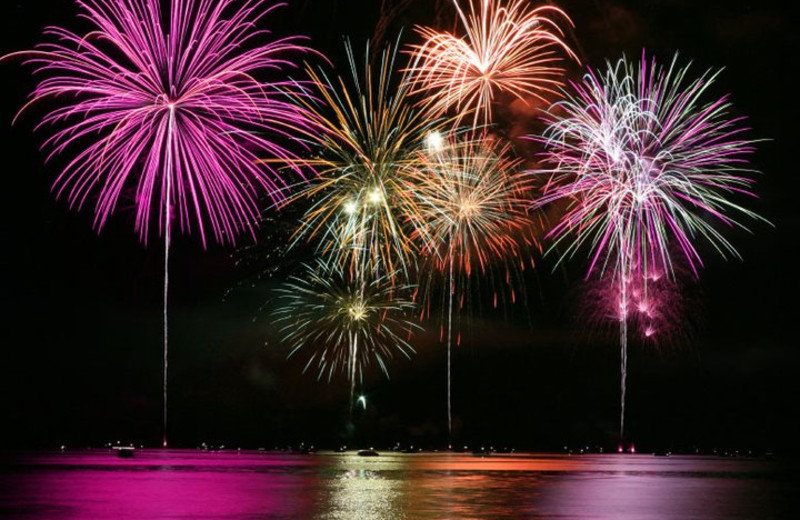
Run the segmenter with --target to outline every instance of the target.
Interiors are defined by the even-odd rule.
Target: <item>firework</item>
[[[731,214],[758,219],[758,215],[734,202],[737,195],[752,195],[752,171],[747,168],[746,158],[753,150],[753,142],[742,138],[741,118],[731,118],[727,95],[708,103],[703,99],[718,73],[706,72],[693,81],[688,78],[689,67],[679,68],[676,56],[666,70],[643,56],[638,66],[623,59],[609,66],[603,75],[590,70],[581,83],[573,85],[574,91],[550,110],[549,125],[540,140],[548,147],[544,159],[553,167],[542,172],[551,177],[535,207],[563,199],[569,202],[565,214],[549,233],[563,250],[560,260],[574,256],[581,248],[589,249],[589,275],[595,270],[616,280],[619,286],[620,328],[622,364],[620,430],[624,434],[624,416],[628,321],[626,310],[631,304],[630,280],[639,277],[645,284],[652,273],[672,274],[674,265],[668,250],[672,243],[695,275],[702,262],[694,242],[702,238],[725,256],[739,256],[715,225],[745,228]]]
[[[74,148],[78,151],[55,181],[55,191],[79,209],[96,196],[95,224],[100,230],[112,213],[124,189],[135,188],[136,228],[144,242],[154,220],[161,234],[168,234],[173,217],[187,233],[194,226],[205,246],[209,230],[217,242],[232,242],[242,231],[252,231],[258,216],[257,195],[264,190],[278,203],[286,185],[277,171],[255,164],[259,151],[284,160],[296,158],[288,148],[264,136],[306,134],[311,127],[303,109],[287,101],[287,91],[304,95],[293,81],[262,83],[252,77],[256,71],[292,67],[287,57],[307,51],[298,37],[257,45],[253,42],[266,34],[251,27],[274,9],[261,0],[223,0],[211,6],[207,1],[173,0],[168,17],[163,15],[157,0],[86,0],[79,3],[95,30],[83,37],[62,28],[49,27],[44,34],[59,38],[59,43],[43,43],[36,50],[20,53],[44,78],[38,84],[28,105],[53,97],[63,105],[44,116],[41,125],[63,126],[44,143],[52,156]]]
[[[171,0],[168,14],[162,13],[160,0],[84,0],[77,3],[94,29],[84,36],[53,26],[45,31],[58,42],[41,44],[36,50],[20,53],[42,76],[27,106],[50,98],[61,105],[45,115],[41,124],[61,127],[44,143],[51,156],[74,150],[73,156],[54,183],[55,191],[77,209],[93,201],[96,229],[102,229],[125,191],[134,191],[136,204],[135,226],[143,242],[147,241],[154,220],[165,242],[164,315],[164,419],[166,432],[166,412],[168,253],[174,218],[183,232],[197,231],[204,246],[210,233],[216,241],[231,243],[240,232],[253,230],[258,217],[257,194],[264,191],[276,202],[281,201],[285,184],[276,170],[255,162],[264,153],[290,163],[297,157],[283,144],[294,140],[293,135],[307,134],[313,126],[303,109],[288,101],[287,92],[303,97],[302,87],[291,81],[260,83],[252,75],[262,70],[281,70],[293,66],[288,57],[307,51],[300,38],[287,38],[266,43],[255,43],[267,34],[253,27],[275,7],[262,0]]]
[[[415,193],[417,211],[408,215],[415,230],[412,237],[422,243],[420,249],[429,262],[421,271],[423,278],[423,300],[430,292],[434,272],[446,276],[447,312],[448,385],[448,430],[451,434],[451,351],[454,296],[460,294],[458,309],[463,308],[463,299],[470,281],[476,278],[493,279],[493,267],[502,264],[503,279],[510,287],[512,301],[516,299],[516,292],[511,283],[511,274],[524,268],[524,250],[535,243],[532,222],[527,210],[530,193],[530,177],[518,174],[521,160],[511,158],[511,146],[491,139],[484,135],[476,138],[451,141],[439,134],[429,134],[427,148],[420,163],[424,166],[410,177],[409,189]],[[493,304],[497,306],[497,292]]]
[[[609,323],[619,324],[620,320],[627,320],[630,336],[636,336],[640,343],[661,347],[675,344],[680,339],[685,339],[691,332],[691,318],[697,312],[687,313],[688,290],[693,288],[686,283],[691,281],[684,271],[671,276],[652,267],[646,276],[636,269],[625,282],[628,297],[624,308],[622,297],[622,282],[619,278],[595,276],[585,281],[583,289],[581,321],[592,323],[602,330]]]
[[[290,281],[279,290],[275,322],[290,350],[289,357],[302,351],[309,353],[304,372],[313,369],[319,379],[326,377],[329,381],[338,373],[344,373],[350,382],[350,408],[352,412],[356,380],[362,380],[365,369],[375,362],[388,378],[387,362],[397,355],[409,357],[414,351],[406,339],[418,326],[410,320],[414,304],[401,296],[412,287],[396,284],[394,273],[384,274],[366,281],[362,278],[353,276],[336,263],[326,262],[318,259],[313,265],[305,265],[303,276],[290,276]]]
[[[412,195],[405,187],[404,179],[415,167],[418,157],[417,151],[425,146],[425,135],[437,128],[442,122],[428,118],[411,106],[405,80],[395,84],[392,80],[395,66],[396,52],[387,46],[376,66],[371,65],[368,49],[361,74],[349,43],[346,49],[352,77],[330,79],[324,72],[310,69],[308,73],[320,103],[305,101],[305,106],[314,113],[316,123],[325,130],[317,136],[321,156],[306,160],[319,173],[319,178],[290,200],[309,199],[311,203],[301,222],[293,241],[318,239],[320,254],[354,271],[370,271],[380,264],[391,272],[406,272],[413,250],[400,216],[403,212],[414,211]]]
[[[426,151],[420,161],[422,167],[413,171],[407,180],[409,189],[414,189],[417,200],[415,212],[409,215],[414,227],[414,237],[422,243],[423,254],[432,258],[439,270],[447,270],[452,258],[456,270],[470,276],[476,268],[484,275],[492,261],[519,257],[521,246],[520,239],[529,240],[527,233],[531,226],[527,208],[530,198],[531,178],[518,173],[522,160],[513,157],[510,144],[501,142],[485,135],[453,141],[433,132],[428,137]]]
[[[416,31],[424,40],[423,44],[410,47],[414,61],[409,73],[413,92],[423,94],[434,114],[442,114],[453,108],[459,115],[458,120],[473,112],[473,126],[492,121],[491,105],[501,92],[526,101],[531,97],[546,101],[557,94],[562,84],[564,55],[578,60],[564,40],[565,35],[561,25],[573,25],[568,16],[557,7],[547,6],[531,9],[526,0],[467,0],[469,7],[468,13],[454,0],[454,4],[464,32],[464,37],[426,27],[417,27]]]

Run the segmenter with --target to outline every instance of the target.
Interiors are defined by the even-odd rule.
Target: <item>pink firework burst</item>
[[[263,0],[171,0],[168,15],[162,13],[160,0],[78,0],[84,17],[94,28],[84,36],[53,26],[45,31],[57,41],[40,45],[36,50],[19,53],[42,76],[27,106],[48,99],[61,105],[46,114],[40,124],[61,127],[44,143],[51,156],[76,150],[53,185],[58,196],[65,196],[73,207],[81,208],[91,199],[95,205],[95,227],[100,231],[113,213],[124,190],[135,188],[136,228],[145,243],[154,218],[165,243],[163,381],[164,447],[167,443],[168,277],[170,235],[174,215],[187,234],[195,227],[205,247],[209,230],[218,243],[233,243],[239,233],[255,228],[259,214],[256,198],[264,191],[275,203],[284,199],[287,186],[277,170],[258,160],[266,154],[297,169],[298,157],[286,146],[311,131],[314,126],[307,111],[290,100],[307,95],[302,85],[290,80],[260,82],[253,76],[260,72],[278,73],[294,66],[291,56],[309,52],[298,36],[262,43],[268,32],[255,29],[259,20],[281,4],[269,5]]]
[[[737,202],[737,196],[753,197],[753,170],[748,167],[747,157],[754,151],[754,141],[744,138],[743,117],[731,117],[728,95],[709,102],[703,100],[718,73],[709,72],[689,81],[689,67],[679,68],[676,55],[667,69],[643,57],[638,65],[623,59],[600,73],[590,70],[582,82],[573,85],[575,92],[553,107],[544,136],[534,138],[546,146],[545,160],[551,168],[538,172],[550,176],[542,196],[533,203],[537,208],[562,199],[570,203],[566,212],[549,234],[565,246],[563,259],[586,247],[590,255],[590,270],[610,268],[616,277],[640,269],[646,273],[653,267],[671,274],[672,262],[669,247],[672,243],[696,275],[702,261],[695,242],[703,239],[724,256],[739,256],[735,249],[714,224],[747,229],[735,216],[764,220]]]
[[[677,345],[691,335],[697,312],[692,295],[698,289],[692,282],[695,278],[681,263],[681,268],[675,269],[671,275],[653,267],[646,275],[640,270],[636,270],[626,279],[627,302],[623,298],[623,290],[620,278],[607,277],[593,277],[584,283],[581,300],[581,320],[595,324],[600,329],[606,329],[608,325],[627,320],[630,335],[636,337],[639,343],[654,346],[660,348]]]
[[[76,151],[54,183],[54,191],[79,209],[91,200],[95,203],[95,226],[100,230],[114,211],[123,190],[135,187],[136,228],[145,243],[153,220],[157,219],[160,233],[168,235],[173,209],[183,232],[197,231],[205,246],[209,228],[217,242],[233,242],[237,234],[254,228],[258,216],[257,197],[264,191],[276,202],[284,198],[286,184],[276,170],[256,162],[266,154],[281,159],[297,159],[287,146],[297,135],[307,133],[311,126],[304,110],[288,101],[287,92],[303,95],[302,88],[290,80],[262,83],[253,76],[260,71],[277,72],[294,66],[290,58],[308,51],[298,36],[262,43],[268,32],[254,29],[257,22],[280,4],[268,6],[263,0],[171,0],[168,17],[162,12],[160,0],[79,0],[83,15],[95,28],[84,36],[59,27],[46,28],[45,34],[56,38],[56,42],[40,44],[35,50],[20,53],[42,76],[26,107],[49,98],[61,105],[46,114],[40,124],[60,127],[44,144],[50,151],[48,158],[72,150]]]
[[[590,262],[587,276],[596,271],[609,276],[618,288],[621,362],[621,395],[620,436],[624,435],[628,327],[630,307],[636,303],[631,292],[637,283],[648,285],[648,276],[654,273],[673,275],[674,257],[680,257],[696,275],[703,263],[696,243],[703,240],[724,256],[740,256],[722,232],[726,228],[748,229],[737,218],[764,220],[738,202],[737,198],[753,196],[753,172],[746,161],[754,149],[754,141],[744,138],[743,118],[732,116],[728,96],[705,100],[718,73],[709,71],[691,80],[689,67],[678,67],[677,54],[667,68],[643,56],[637,64],[623,58],[600,73],[590,69],[548,116],[549,125],[542,136],[533,138],[546,146],[544,159],[549,168],[537,173],[547,175],[543,195],[533,203],[538,208],[560,200],[567,203],[566,211],[549,234],[562,249],[561,260],[588,249]]]

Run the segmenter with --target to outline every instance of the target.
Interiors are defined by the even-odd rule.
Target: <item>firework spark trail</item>
[[[290,277],[290,281],[280,289],[274,314],[279,332],[290,347],[289,357],[303,351],[311,351],[303,371],[315,366],[318,380],[326,377],[330,381],[337,372],[345,374],[350,384],[350,410],[352,414],[356,381],[362,379],[364,371],[374,360],[388,379],[387,362],[397,353],[409,358],[414,350],[405,338],[420,327],[411,320],[415,304],[401,296],[412,290],[412,286],[398,284],[396,273],[387,273],[367,281],[353,276],[339,264],[318,259],[313,265],[305,264],[303,275]]]
[[[610,271],[620,285],[621,404],[620,433],[623,437],[627,364],[628,282],[637,272],[646,279],[651,271],[673,274],[673,264],[668,247],[673,242],[695,276],[702,262],[695,244],[701,238],[724,256],[740,257],[730,242],[715,228],[716,224],[747,229],[728,213],[763,221],[758,215],[735,202],[736,195],[752,196],[753,171],[747,168],[746,156],[753,152],[753,141],[742,138],[741,118],[731,118],[727,96],[705,103],[704,98],[719,73],[708,71],[693,81],[688,78],[689,67],[678,68],[676,55],[666,69],[643,56],[638,66],[624,59],[609,65],[604,74],[590,70],[565,98],[551,109],[544,135],[533,138],[546,146],[545,160],[552,168],[533,173],[550,177],[540,198],[532,203],[537,208],[563,199],[569,202],[565,213],[550,233],[555,246],[565,245],[558,262],[576,255],[580,249],[588,249],[590,264],[587,274]]]
[[[464,37],[427,27],[415,27],[416,32],[424,39],[424,44],[412,46],[410,52],[414,60],[409,70],[413,94],[423,94],[433,113],[439,115],[455,109],[459,121],[471,113],[474,127],[492,122],[491,104],[500,93],[505,93],[527,102],[526,98],[533,97],[549,103],[549,98],[558,96],[562,81],[564,56],[579,61],[564,40],[565,35],[560,24],[572,26],[570,18],[559,7],[547,6],[530,9],[526,0],[511,0],[504,2],[493,0],[467,0],[470,9],[466,13],[457,0],[453,0],[464,33]]]
[[[537,244],[532,232],[531,218],[527,210],[530,194],[530,177],[517,173],[521,161],[510,158],[511,146],[490,139],[485,135],[452,141],[438,134],[430,134],[425,152],[421,152],[421,167],[408,178],[408,190],[417,197],[416,211],[407,215],[414,229],[411,238],[421,243],[419,249],[428,262],[419,272],[427,280],[424,284],[420,300],[430,299],[424,288],[430,288],[432,274],[437,272],[446,277],[446,312],[448,435],[452,441],[451,360],[454,299],[457,292],[464,293],[474,270],[490,278],[492,267],[503,266],[506,284],[510,281],[509,271],[524,269],[524,250]],[[512,301],[516,299],[515,289],[511,287]],[[459,308],[464,306],[461,298]]]
[[[197,231],[205,248],[209,232],[218,243],[233,243],[240,232],[253,232],[258,219],[257,194],[265,191],[276,204],[284,198],[285,183],[275,167],[255,164],[259,155],[268,155],[294,166],[299,158],[285,145],[313,132],[314,124],[305,109],[290,101],[289,93],[298,98],[308,95],[301,84],[290,80],[262,83],[252,75],[260,71],[281,71],[294,66],[289,57],[309,51],[298,36],[257,44],[268,32],[255,29],[255,25],[278,6],[263,0],[171,0],[168,15],[162,13],[160,0],[78,0],[84,17],[95,28],[84,36],[53,26],[44,32],[59,41],[41,44],[35,50],[17,53],[42,76],[23,111],[31,105],[50,98],[62,105],[48,112],[37,127],[48,125],[62,127],[43,143],[50,151],[48,158],[77,149],[53,185],[57,195],[66,197],[71,206],[79,209],[96,197],[94,227],[100,231],[114,212],[124,191],[131,189],[135,192],[136,210],[135,227],[145,244],[154,218],[165,245],[164,309],[164,409],[166,446],[166,402],[168,257],[173,211],[183,232]]]
[[[320,177],[287,201],[291,204],[304,198],[312,202],[291,242],[318,240],[320,255],[366,277],[380,265],[388,271],[407,276],[409,266],[414,260],[413,242],[409,240],[400,215],[406,212],[415,212],[414,201],[404,182],[408,172],[416,168],[418,152],[424,145],[426,135],[443,125],[444,121],[429,118],[420,110],[414,109],[408,97],[408,86],[405,80],[394,82],[396,51],[391,47],[385,47],[376,66],[371,64],[369,48],[360,69],[349,43],[346,49],[351,76],[331,78],[323,71],[308,69],[314,92],[320,101],[299,100],[314,116],[315,122],[322,130],[314,139],[321,149],[319,156],[303,161],[315,168]]]

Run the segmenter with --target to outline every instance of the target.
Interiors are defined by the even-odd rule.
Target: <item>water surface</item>
[[[761,519],[795,518],[798,489],[794,474],[776,461],[706,457],[655,457],[651,455],[589,455],[573,456],[529,454],[495,455],[483,458],[465,454],[386,454],[373,458],[358,457],[355,453],[299,455],[236,451],[214,453],[184,450],[138,450],[133,459],[122,459],[105,450],[6,456],[0,463],[0,519],[35,520],[267,519],[607,519],[612,520]]]

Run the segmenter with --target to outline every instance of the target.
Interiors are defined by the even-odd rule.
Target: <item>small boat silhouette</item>
[[[135,448],[132,446],[116,446],[112,448],[117,452],[117,456],[120,458],[133,458],[135,454]]]
[[[379,453],[375,450],[371,448],[369,449],[361,450],[356,453],[360,456],[367,457],[374,457],[379,456]]]

